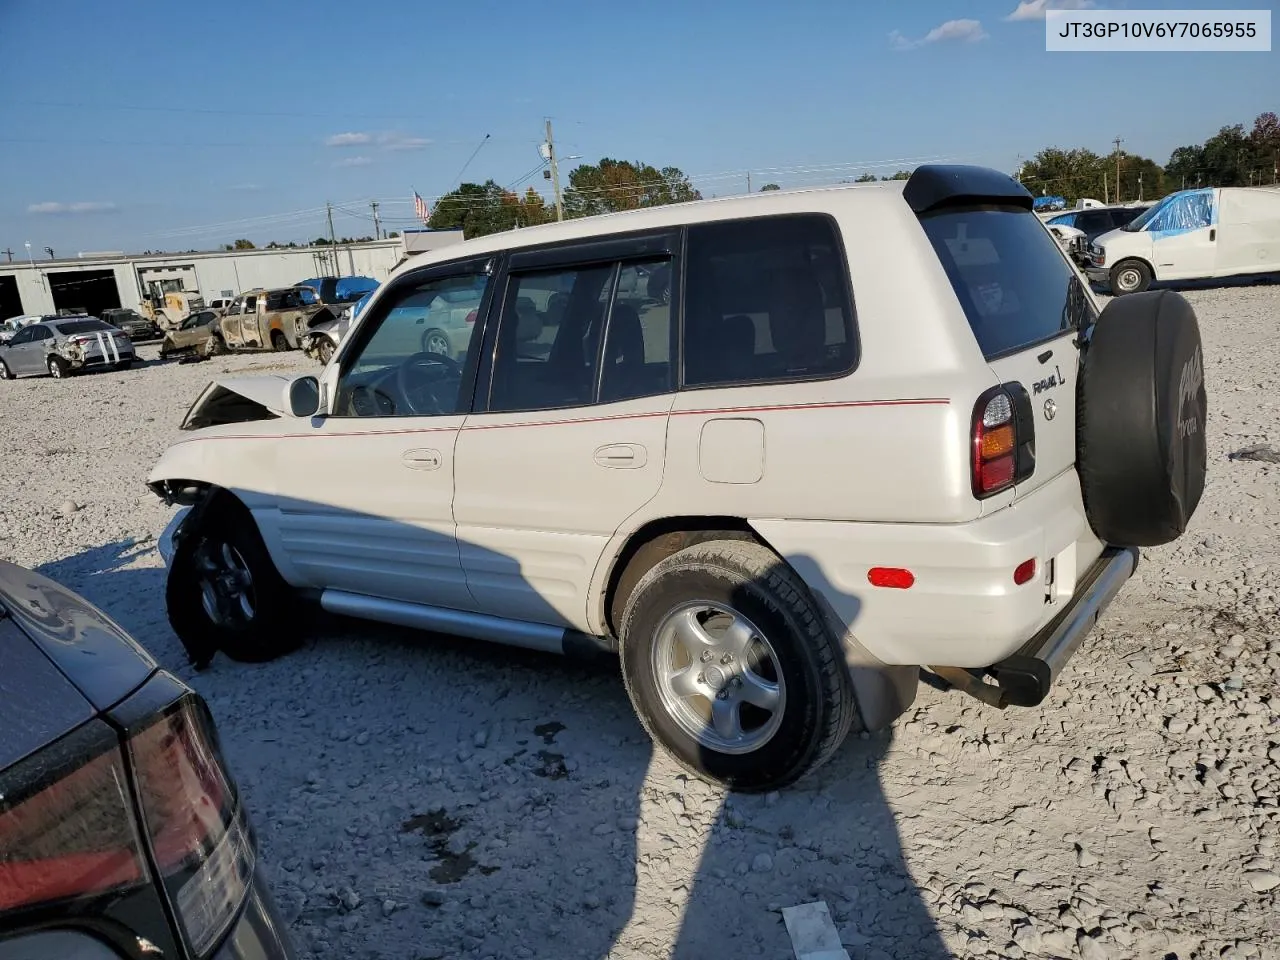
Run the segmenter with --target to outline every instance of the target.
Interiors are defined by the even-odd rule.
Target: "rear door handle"
[[[647,449],[642,445],[626,443],[619,443],[602,446],[596,449],[593,456],[594,461],[599,465],[605,467],[623,469],[634,469],[644,467],[647,462]]]
[[[439,450],[429,449],[411,449],[403,453],[401,457],[401,464],[411,469],[426,470],[438,469],[441,465],[441,456]]]
[[[1216,228],[1210,230],[1209,239],[1212,242],[1216,240]]]

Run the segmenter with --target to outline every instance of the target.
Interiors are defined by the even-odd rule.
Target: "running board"
[[[617,651],[608,639],[591,636],[570,628],[508,619],[485,614],[374,597],[327,589],[320,596],[320,607],[331,613],[551,653],[586,658]]]

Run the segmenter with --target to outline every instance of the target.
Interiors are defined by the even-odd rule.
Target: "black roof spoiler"
[[[1010,176],[994,169],[970,165],[924,165],[917,168],[906,182],[903,193],[904,199],[917,215],[948,206],[983,204],[997,204],[1023,207],[1029,211],[1033,209],[1034,198],[1028,190]]]

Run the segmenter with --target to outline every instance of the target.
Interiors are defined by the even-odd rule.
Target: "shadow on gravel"
[[[879,776],[892,736],[851,737],[829,764],[778,795],[724,795],[655,752],[631,710],[613,655],[582,662],[468,640],[320,614],[307,617],[307,640],[298,653],[262,666],[237,665],[219,656],[198,683],[219,716],[224,745],[258,818],[270,821],[261,834],[273,885],[301,947],[316,957],[339,955],[388,958],[523,957],[593,960],[629,958],[791,957],[782,908],[819,900],[827,902],[845,947],[854,959],[949,957],[909,871]],[[83,593],[150,648],[175,649],[164,620],[164,571],[132,565],[155,545],[124,540],[42,566],[41,572]],[[348,514],[367,523],[360,541],[371,549],[438,559],[439,536],[405,523]],[[528,608],[540,595],[514,559],[463,544],[460,554]],[[306,568],[360,580],[343,559],[351,550],[300,537],[316,551]],[[387,566],[385,596],[432,589]],[[548,605],[539,620],[564,624]],[[365,554],[361,567],[379,569]]]

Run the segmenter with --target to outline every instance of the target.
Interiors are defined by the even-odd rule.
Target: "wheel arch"
[[[1152,278],[1152,282],[1156,282],[1160,279],[1157,271],[1153,263],[1146,256],[1134,254],[1123,256],[1112,265],[1108,270],[1108,278],[1116,270],[1123,265],[1130,262],[1140,264],[1148,271]]]

